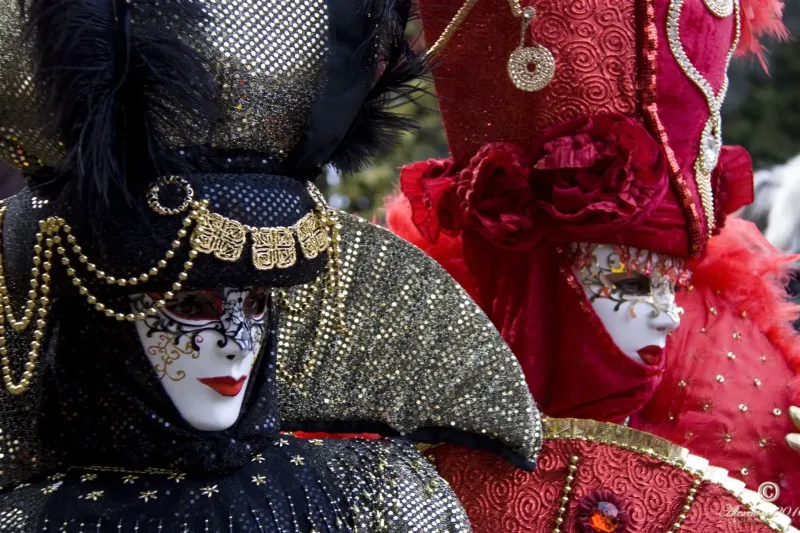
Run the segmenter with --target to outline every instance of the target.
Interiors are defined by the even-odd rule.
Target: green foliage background
[[[731,83],[723,114],[724,143],[744,145],[751,153],[756,169],[783,163],[800,152],[800,41],[779,44],[771,43],[769,47],[772,51],[768,58],[770,74],[765,73],[756,60],[735,60],[730,72]],[[369,167],[356,174],[343,176],[338,182],[334,179],[325,192],[335,206],[368,218],[382,219],[383,198],[394,190],[400,167],[405,164],[433,157],[446,157],[447,146],[434,95],[425,95],[416,102],[404,104],[396,111],[412,115],[421,125],[417,132],[405,134],[397,147],[391,154],[375,159]],[[794,2],[786,6],[785,21],[791,33],[800,36],[800,3]]]

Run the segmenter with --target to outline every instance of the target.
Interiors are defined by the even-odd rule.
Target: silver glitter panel
[[[22,22],[17,0],[0,0],[0,159],[25,171],[31,171],[43,165],[53,166],[58,164],[64,156],[64,147],[55,139],[47,137],[44,133],[44,127],[49,121],[43,102],[36,93],[31,76],[33,68],[30,58],[31,47],[22,40]]]
[[[385,423],[406,434],[422,427],[445,427],[495,438],[528,459],[534,459],[541,445],[541,421],[518,362],[483,312],[448,274],[424,253],[385,230],[353,216],[341,214],[343,286],[339,289],[346,291],[344,331],[335,325],[333,308],[322,308],[314,286],[295,287],[289,297],[295,312],[282,314],[279,335],[279,364],[292,376],[282,378],[281,418],[293,421],[364,421]],[[318,327],[322,329],[323,349],[313,352]],[[303,311],[294,303],[311,302]]]
[[[327,441],[320,453],[320,457],[327,457],[326,465],[349,495],[350,508],[359,508],[362,512],[356,517],[357,523],[356,531],[398,533],[468,533],[472,531],[466,514],[458,499],[450,487],[413,445],[399,440],[374,442],[357,440],[335,442]]]
[[[141,16],[131,0],[133,32],[154,28],[164,29],[183,39],[211,65],[220,92],[218,122],[206,138],[190,139],[190,144],[208,144],[223,150],[248,150],[266,154],[282,159],[296,145],[305,129],[312,104],[324,84],[323,71],[329,48],[329,24],[326,0],[205,0],[204,5],[209,18],[200,29],[183,35],[180,22],[158,17]],[[22,42],[20,17],[17,0],[0,0],[0,158],[16,167],[28,171],[39,165],[55,166],[64,158],[65,150],[58,139],[50,138],[43,132],[50,121],[41,98],[37,96],[31,77],[33,70],[30,47]],[[177,133],[187,129],[163,124],[165,137],[176,147],[188,143]]]
[[[323,66],[328,53],[328,24],[327,5],[324,0],[206,0],[205,5],[211,19],[202,32],[203,42],[189,43],[215,65],[221,91],[220,118],[209,142],[218,148],[252,150],[282,158],[297,144],[305,128],[312,103],[319,93]]]

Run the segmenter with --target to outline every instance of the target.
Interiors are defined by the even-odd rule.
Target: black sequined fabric
[[[223,533],[258,532],[291,533],[333,532],[352,533],[393,532],[399,533],[468,532],[470,528],[459,503],[446,484],[412,445],[403,442],[350,440],[345,441],[303,440],[281,435],[261,452],[246,456],[248,463],[230,476],[191,476],[178,471],[144,471],[97,467],[77,468],[55,473],[35,483],[18,487],[0,498],[0,531],[113,533],[118,532],[216,532]]]

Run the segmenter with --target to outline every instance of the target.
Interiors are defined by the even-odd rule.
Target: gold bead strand
[[[33,260],[34,266],[31,271],[32,276],[30,281],[31,289],[28,294],[28,299],[23,308],[22,317],[20,320],[16,320],[11,305],[10,297],[5,278],[2,262],[0,260],[0,296],[2,299],[3,310],[7,318],[8,324],[15,330],[19,332],[25,331],[28,328],[36,310],[36,302],[39,295],[38,291],[42,265],[42,257],[44,234],[40,232],[35,235],[37,243],[34,248],[34,255]],[[3,218],[7,208],[5,206],[0,209],[0,227],[2,227]],[[45,228],[45,222],[40,223],[41,229]]]
[[[570,464],[568,468],[568,474],[566,477],[563,489],[563,494],[559,500],[560,504],[556,517],[552,533],[562,533],[562,529],[564,521],[564,516],[566,513],[569,502],[569,496],[572,489],[572,485],[579,460],[579,456],[572,456],[570,459]]]
[[[190,216],[183,219],[182,227],[178,232],[176,239],[172,241],[171,248],[165,252],[163,259],[159,260],[157,264],[146,272],[139,275],[128,278],[122,278],[118,279],[101,270],[97,270],[97,266],[89,260],[87,256],[83,254],[82,248],[78,243],[76,238],[72,235],[70,226],[64,224],[63,228],[67,236],[68,243],[72,246],[71,251],[78,256],[78,261],[85,266],[88,271],[93,273],[98,280],[104,281],[108,284],[122,287],[129,286],[135,286],[140,283],[144,283],[157,276],[162,270],[166,269],[169,263],[175,256],[179,248],[183,247],[183,240],[189,235],[188,230],[192,225],[197,216],[199,216],[199,212],[195,210],[191,213],[196,216]],[[201,210],[204,209],[202,204],[198,204]]]
[[[0,361],[2,369],[4,384],[9,393],[16,395],[23,394],[30,386],[34,374],[47,324],[48,309],[50,302],[47,296],[50,290],[49,284],[50,280],[49,272],[52,267],[50,260],[52,256],[52,248],[56,243],[55,239],[47,238],[45,242],[47,249],[44,253],[45,261],[40,263],[45,272],[41,276],[42,280],[41,289],[42,296],[38,301],[37,320],[27,359],[21,379],[18,383],[14,383],[6,338],[5,317],[0,312]],[[4,294],[8,294],[5,278],[0,276],[0,288]],[[45,232],[50,233],[53,227],[48,225],[52,220],[40,225]],[[5,207],[0,212],[0,236],[2,236],[2,216],[5,211]],[[2,268],[3,256],[0,252],[0,268]],[[41,241],[37,234],[37,243]],[[37,302],[34,300],[34,309]],[[32,317],[27,320],[29,324]],[[40,249],[42,244],[37,244]]]
[[[77,275],[75,270],[71,266],[71,261],[62,247],[56,250],[62,257],[62,264],[67,268],[66,273],[72,280],[72,284],[78,288],[79,294],[87,298],[87,303],[93,306],[99,312],[103,312],[108,318],[114,318],[118,321],[125,321],[132,322],[140,320],[144,320],[147,316],[155,316],[161,308],[165,307],[168,301],[172,300],[175,296],[174,292],[181,290],[182,286],[180,281],[173,283],[172,290],[165,293],[163,299],[154,302],[154,305],[143,312],[137,313],[123,313],[112,309],[106,305],[98,302],[96,297],[92,295],[88,288]],[[194,265],[192,260],[196,258],[199,253],[194,250],[189,250],[189,259],[185,262],[182,270],[178,278],[180,280],[185,280],[189,277],[188,273],[192,269]]]
[[[680,512],[676,520],[669,529],[669,533],[674,533],[681,529],[691,509],[696,496],[697,491],[702,482],[701,478],[695,478],[692,483]]]

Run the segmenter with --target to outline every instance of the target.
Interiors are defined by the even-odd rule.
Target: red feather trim
[[[785,290],[787,279],[793,264],[800,259],[800,255],[787,255],[770,245],[753,223],[738,219],[729,219],[727,227],[720,234],[709,241],[708,254],[701,262],[692,265],[693,273],[692,283],[697,290],[711,290],[747,314],[760,330],[784,355],[795,375],[800,377],[800,339],[790,323],[800,314],[800,307],[789,302]],[[796,388],[796,394],[800,394],[800,388]]]
[[[764,57],[766,50],[761,41],[767,37],[779,41],[788,40],[791,36],[788,30],[782,21],[782,17],[784,5],[780,0],[741,0],[741,36],[736,52],[739,56],[752,55],[757,57],[765,71],[768,70]]]

